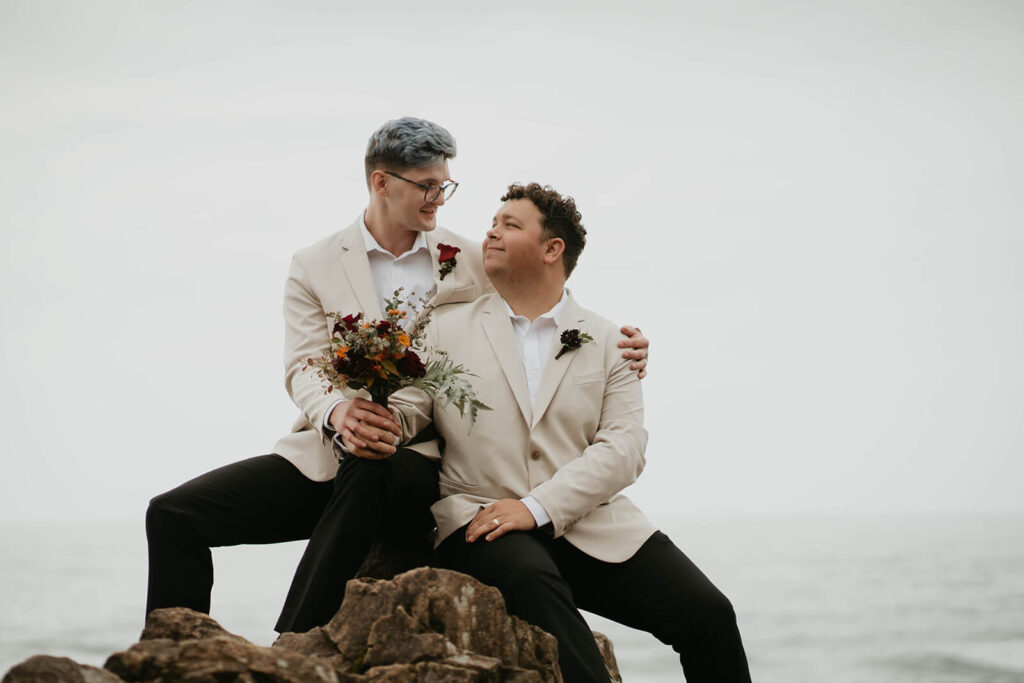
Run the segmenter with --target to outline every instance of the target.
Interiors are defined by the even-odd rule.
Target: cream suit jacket
[[[290,431],[275,444],[273,451],[289,460],[307,477],[315,481],[327,481],[335,476],[338,465],[328,438],[321,433],[325,412],[339,398],[361,395],[352,391],[326,393],[319,377],[305,366],[307,359],[318,357],[330,348],[329,339],[333,322],[327,316],[328,311],[345,314],[361,312],[369,319],[382,318],[381,303],[377,298],[358,218],[352,225],[296,253],[293,257],[285,287],[283,311],[285,324],[284,364],[286,389],[301,412]],[[431,303],[435,305],[472,301],[492,288],[483,271],[480,245],[439,227],[424,235],[433,260],[436,291]],[[442,280],[439,275],[439,243],[457,246],[463,251],[457,255],[457,266]],[[417,450],[431,457],[439,457],[436,441],[414,445]]]
[[[554,537],[563,537],[588,555],[607,562],[621,562],[631,557],[655,530],[640,510],[619,491],[635,481],[644,467],[647,433],[643,426],[643,406],[640,383],[616,344],[621,338],[618,326],[580,307],[570,295],[562,312],[554,346],[550,348],[533,410],[530,404],[526,379],[506,305],[496,293],[467,304],[443,308],[436,313],[428,330],[428,341],[478,377],[471,379],[480,399],[493,410],[480,412],[474,426],[453,407],[444,407],[420,390],[404,389],[391,396],[390,405],[399,410],[405,436],[413,435],[433,421],[445,442],[440,475],[441,500],[431,506],[438,528],[437,544],[471,520],[481,508],[502,499],[533,496],[551,516]],[[575,327],[595,338],[556,360],[561,332]]]

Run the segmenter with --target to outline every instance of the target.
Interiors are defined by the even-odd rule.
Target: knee
[[[709,597],[706,601],[704,607],[704,612],[706,615],[706,619],[710,626],[717,629],[723,628],[730,629],[736,626],[736,615],[731,601],[721,592],[717,592],[714,596]]]
[[[734,608],[730,600],[722,593],[716,589],[704,593],[694,600],[690,601],[687,611],[689,617],[683,621],[688,624],[689,628],[709,635],[713,634],[730,633],[735,631],[737,622]]]
[[[152,498],[147,509],[145,523],[147,536],[150,540],[180,535],[186,527],[183,521],[186,515],[186,509],[183,499],[174,491],[170,491]]]
[[[508,563],[502,576],[503,590],[514,602],[531,601],[541,601],[549,599],[554,595],[571,595],[571,590],[556,568],[546,563],[539,563],[522,560]]]
[[[369,480],[388,477],[391,465],[388,458],[376,460],[351,455],[347,455],[341,462],[336,478],[343,480]]]

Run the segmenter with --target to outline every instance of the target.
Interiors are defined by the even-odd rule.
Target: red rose
[[[460,248],[444,244],[439,244],[438,246],[440,251],[439,264],[454,259],[457,253],[461,252]]]

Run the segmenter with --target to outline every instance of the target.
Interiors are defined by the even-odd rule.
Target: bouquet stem
[[[388,408],[388,393],[381,393],[370,391],[371,397],[372,402],[376,404],[380,405],[385,408]]]

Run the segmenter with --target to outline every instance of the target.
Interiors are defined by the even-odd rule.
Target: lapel
[[[342,252],[340,257],[344,272],[348,280],[359,306],[358,310],[362,311],[366,319],[382,319],[381,304],[377,299],[359,219],[343,232],[341,245]]]
[[[565,330],[576,328],[586,331],[583,327],[585,320],[582,310],[570,294],[560,317],[560,322],[557,329],[552,347],[549,351],[539,387],[533,412],[532,428],[537,425],[549,406],[557,389],[571,366],[579,354],[580,349],[568,351],[556,360],[554,356],[558,353],[562,345],[560,341],[561,335]]]
[[[531,425],[531,413],[528,389],[519,350],[505,304],[498,294],[492,294],[482,310],[481,324],[513,394],[526,423]]]

